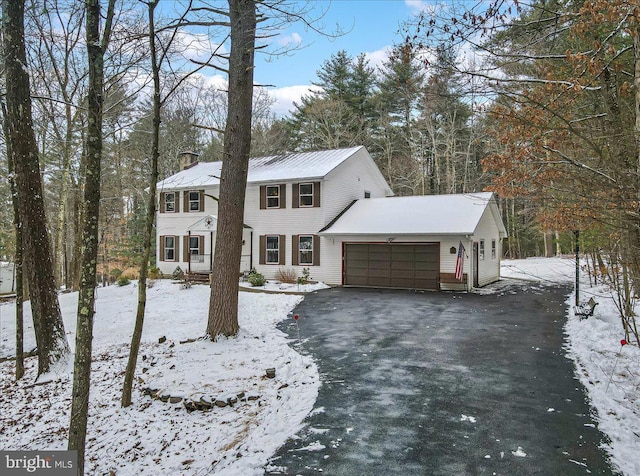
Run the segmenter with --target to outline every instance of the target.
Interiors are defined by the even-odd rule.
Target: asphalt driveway
[[[598,445],[605,440],[591,417],[582,386],[574,377],[572,364],[563,353],[563,325],[565,317],[567,288],[502,282],[494,294],[440,293],[336,288],[308,295],[295,311],[300,317],[301,351],[313,355],[319,367],[322,384],[314,411],[305,421],[307,426],[274,455],[266,474],[387,475],[552,475],[613,474],[605,455]],[[281,327],[297,340],[297,331],[290,320]]]

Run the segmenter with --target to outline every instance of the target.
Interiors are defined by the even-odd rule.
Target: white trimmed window
[[[164,211],[170,213],[176,212],[176,194],[173,192],[165,192],[164,195]]]
[[[481,239],[479,243],[479,258],[480,260],[484,260],[485,258],[485,240],[483,239]]]
[[[300,183],[299,186],[299,207],[314,207],[314,183]]]
[[[163,239],[164,244],[163,249],[163,257],[164,261],[176,261],[176,236],[164,236]]]
[[[494,239],[492,239],[491,244],[491,257],[492,259],[496,259],[496,252],[497,254],[496,245],[496,240]]]
[[[303,265],[313,265],[314,262],[313,257],[313,236],[300,235],[298,239],[298,264]]]
[[[266,264],[280,264],[280,250],[279,235],[267,235],[266,238],[266,261],[265,259]]]
[[[266,208],[280,208],[280,185],[274,186],[266,186]]]
[[[189,206],[188,210],[191,212],[196,212],[200,211],[200,204],[201,196],[199,191],[189,191],[188,194],[188,198]]]

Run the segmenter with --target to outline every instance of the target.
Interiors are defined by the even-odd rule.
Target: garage
[[[440,250],[439,243],[345,243],[343,251],[344,255],[343,284],[349,286],[358,286],[400,288],[439,290]]]
[[[470,291],[475,287],[481,287],[500,279],[501,241],[506,235],[496,200],[491,191],[471,194],[366,198],[355,201],[319,232],[328,277],[322,279],[327,283],[350,286],[456,291]]]

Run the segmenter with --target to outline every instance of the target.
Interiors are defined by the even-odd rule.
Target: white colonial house
[[[254,268],[272,280],[280,270],[293,270],[298,276],[308,267],[311,278],[333,285],[428,289],[470,289],[498,280],[502,238],[507,235],[492,193],[457,195],[394,197],[388,184],[364,147],[302,153],[292,153],[250,160],[245,201],[245,224],[240,272]],[[214,264],[213,255],[216,240],[217,202],[222,162],[196,163],[194,154],[185,154],[189,161],[182,171],[158,183],[157,248],[157,264],[163,273],[170,274],[178,267],[188,273],[208,273]],[[456,276],[456,260],[464,271]],[[458,260],[458,249],[465,249]]]

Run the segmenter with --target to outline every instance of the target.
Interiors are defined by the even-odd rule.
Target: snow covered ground
[[[98,288],[94,335],[93,366],[86,470],[87,474],[185,474],[194,475],[215,474],[244,475],[261,474],[268,457],[301,427],[302,420],[312,409],[319,387],[318,371],[311,358],[297,353],[288,345],[286,336],[275,328],[278,321],[292,317],[288,313],[303,297],[280,294],[240,293],[239,316],[241,331],[237,338],[215,343],[205,340],[190,341],[204,335],[209,297],[208,286],[196,286],[186,289],[168,280],[159,280],[148,292],[147,310],[132,407],[120,409],[120,396],[137,301],[137,288],[133,285]],[[2,397],[0,401],[0,448],[16,450],[31,449],[66,449],[67,429],[69,421],[71,382],[69,375],[60,375],[58,380],[44,385],[34,385],[36,359],[28,358],[26,377],[16,384],[13,380],[13,362],[1,363]],[[0,357],[13,354],[15,304],[0,305]],[[74,342],[77,293],[59,295],[70,344]],[[216,407],[207,411],[186,411],[183,401],[198,402],[202,399],[207,402],[237,400],[232,406]],[[163,402],[142,394],[144,388],[156,389],[158,394],[184,399],[177,403]],[[25,350],[31,350],[36,344],[28,319]],[[276,378],[265,377],[266,368],[276,368]]]
[[[193,475],[216,474],[241,475],[263,474],[263,467],[273,452],[301,428],[303,418],[312,410],[319,387],[318,370],[310,357],[297,354],[275,324],[291,317],[290,311],[302,299],[301,295],[240,293],[240,336],[215,343],[199,339],[205,330],[209,291],[205,285],[182,290],[181,285],[166,281],[157,281],[149,291],[147,313],[132,407],[120,409],[120,394],[138,293],[135,286],[98,288],[94,335],[94,351],[87,460],[87,474],[184,474]],[[581,320],[572,315],[573,296],[568,296],[569,314],[566,327],[568,356],[576,362],[577,375],[588,390],[600,428],[611,440],[603,443],[617,468],[625,475],[640,474],[640,351],[634,343],[621,347],[622,329],[610,292],[601,287],[591,288],[583,281],[581,299],[593,295],[599,303],[592,318]],[[69,419],[71,380],[67,374],[48,384],[34,385],[36,359],[28,358],[26,378],[15,384],[11,360],[0,364],[2,391],[0,398],[0,449],[65,449]],[[498,292],[513,279],[553,283],[574,283],[575,263],[571,258],[504,260],[502,269],[503,281],[481,292]],[[14,304],[0,304],[0,357],[12,356],[14,341]],[[71,345],[75,336],[76,292],[59,296]],[[183,402],[217,401],[234,402],[232,406],[187,412]],[[154,389],[158,395],[175,397],[176,404],[145,396],[143,389]],[[27,319],[26,351],[36,345]],[[298,286],[270,285],[266,289],[299,291]],[[276,378],[265,377],[266,368],[276,368]],[[323,285],[299,289],[312,292]]]

